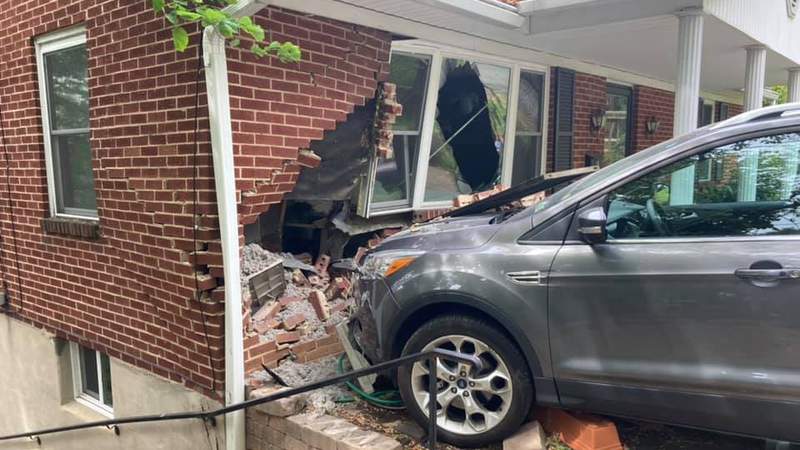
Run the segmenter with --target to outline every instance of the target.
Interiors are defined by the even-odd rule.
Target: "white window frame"
[[[97,371],[98,387],[99,400],[83,392],[83,377],[81,369],[81,345],[70,341],[70,352],[72,371],[73,391],[74,397],[76,402],[98,413],[111,418],[115,417],[113,409],[104,403],[103,384],[103,377],[101,367],[101,357],[102,353],[95,351],[95,367]],[[113,394],[113,384],[112,386],[112,396]]]
[[[86,29],[82,27],[75,27],[51,33],[35,39],[35,48],[39,89],[39,97],[41,108],[42,131],[44,142],[46,173],[50,211],[51,217],[61,217],[94,220],[99,220],[97,210],[92,211],[58,212],[57,189],[54,156],[53,158],[52,137],[49,110],[49,96],[47,90],[47,81],[45,59],[45,55],[49,53],[80,45],[86,45]],[[90,129],[69,130],[89,133]]]
[[[510,69],[510,80],[504,144],[501,165],[501,183],[509,187],[512,179],[520,74],[521,69],[543,75],[542,125],[539,173],[545,173],[547,165],[547,149],[550,91],[550,66],[497,57],[471,51],[413,40],[392,42],[392,51],[429,56],[431,65],[426,91],[416,164],[410,202],[399,208],[393,208],[387,203],[374,208],[371,201],[371,186],[368,193],[369,197],[368,213],[370,217],[409,211],[446,208],[452,207],[452,201],[424,201],[430,151],[435,123],[439,86],[442,69],[442,63],[445,58],[454,58],[504,67]]]

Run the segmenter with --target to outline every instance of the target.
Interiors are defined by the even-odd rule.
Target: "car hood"
[[[468,249],[478,247],[486,243],[499,230],[499,225],[491,222],[495,215],[489,214],[451,218],[442,218],[420,224],[416,224],[384,240],[378,249],[379,251],[408,249],[429,251],[436,250]]]

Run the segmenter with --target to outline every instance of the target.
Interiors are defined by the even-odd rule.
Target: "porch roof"
[[[800,48],[790,43],[800,41],[800,19],[788,18],[785,0],[750,2],[746,0],[524,0],[513,6],[514,0],[309,0],[302,2],[291,0],[240,0],[241,4],[260,9],[269,4],[383,29],[397,34],[487,53],[501,53],[543,64],[571,66],[579,70],[587,63],[609,70],[608,79],[615,79],[615,72],[658,81],[656,87],[672,90],[677,54],[678,19],[675,13],[687,7],[701,7],[707,17],[704,36],[701,90],[730,99],[740,99],[744,78],[746,45],[764,45],[768,49],[766,75],[767,85],[786,83],[786,68],[800,65]],[[754,11],[752,3],[760,4]]]

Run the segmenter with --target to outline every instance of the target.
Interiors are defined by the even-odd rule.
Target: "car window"
[[[654,171],[613,191],[608,198],[608,231],[610,239],[668,237],[710,237],[800,234],[800,133],[787,133],[746,140],[718,147]]]

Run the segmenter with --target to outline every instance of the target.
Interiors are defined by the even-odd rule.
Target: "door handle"
[[[747,279],[754,279],[768,281],[790,279],[800,279],[800,269],[787,268],[777,269],[751,269],[739,269],[735,270],[735,275],[740,278]]]

